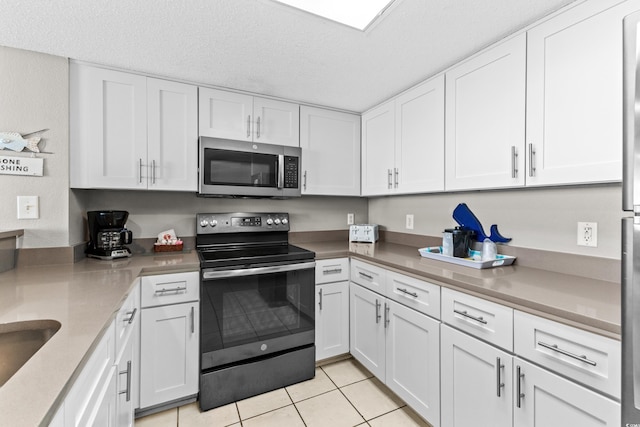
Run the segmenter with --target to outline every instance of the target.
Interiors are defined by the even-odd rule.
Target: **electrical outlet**
[[[413,229],[414,227],[414,215],[412,214],[407,214],[406,217],[406,229]]]
[[[347,224],[349,225],[353,225],[355,222],[355,217],[354,213],[348,213],[347,216]]]
[[[597,222],[578,222],[577,233],[577,244],[580,246],[597,247]]]
[[[17,219],[39,219],[39,196],[17,196]]]

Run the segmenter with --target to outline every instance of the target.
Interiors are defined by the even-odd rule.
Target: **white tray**
[[[471,250],[470,252],[471,256],[467,258],[454,257],[442,254],[442,246],[436,246],[432,247],[422,248],[418,250],[421,256],[428,258],[479,269],[493,268],[495,267],[511,265],[517,257],[498,254],[495,260],[482,261],[481,258],[482,254],[481,251]]]

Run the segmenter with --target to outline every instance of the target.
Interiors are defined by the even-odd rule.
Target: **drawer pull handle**
[[[501,363],[501,358],[497,356],[496,361],[496,365],[497,387],[497,397],[501,397],[501,390],[505,385],[506,384],[502,382],[501,374],[504,367],[504,364]]]
[[[131,312],[126,313],[131,316],[130,317],[126,319],[123,320],[129,324],[133,323],[133,321],[137,312],[137,308],[133,308],[135,309]]]
[[[380,306],[381,308],[381,304],[376,298],[376,303],[375,301],[376,307],[376,324],[378,324],[381,317],[380,313],[379,312]]]
[[[191,306],[191,332],[192,334],[195,333],[195,310],[194,306]]]
[[[373,276],[366,274],[362,272],[359,272],[359,275],[370,280],[373,280],[374,279]]]
[[[517,408],[521,408],[522,406],[521,402],[525,395],[522,391],[522,379],[523,379],[525,375],[522,371],[521,367],[517,365],[516,370],[516,379],[517,383],[516,384],[517,388],[516,392],[517,396],[517,400],[516,404]]]
[[[180,287],[176,288],[164,289],[159,289],[155,291],[155,293],[162,294],[168,293],[171,292],[175,292],[177,293],[182,291],[186,291],[188,289],[185,287]]]
[[[323,270],[323,274],[325,275],[330,274],[339,274],[343,271],[342,270],[341,268],[333,268],[335,269],[331,269]]]
[[[476,317],[469,314],[468,314],[466,310],[465,311],[461,311],[457,310],[452,310],[457,314],[486,325],[488,322],[484,320],[482,316]]]
[[[596,366],[597,364],[595,361],[589,360],[585,354],[580,356],[560,348],[556,344],[552,345],[545,343],[541,341],[538,341],[538,345],[553,351],[564,355],[580,361],[588,364],[592,366]]]
[[[418,294],[414,292],[410,292],[406,290],[408,289],[396,288],[398,291],[416,298],[418,297]]]
[[[318,293],[319,295],[319,303],[318,301],[319,306],[319,310],[322,311],[322,307],[323,291],[321,288]]]

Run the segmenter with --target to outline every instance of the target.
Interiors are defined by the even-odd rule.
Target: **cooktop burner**
[[[200,250],[198,252],[200,258],[201,266],[210,268],[254,264],[290,262],[314,259],[315,254],[313,252],[290,244],[283,245],[227,248],[219,247],[214,249]]]

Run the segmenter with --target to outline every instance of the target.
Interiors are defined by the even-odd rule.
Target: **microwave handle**
[[[284,172],[285,164],[284,155],[278,155],[278,173],[277,188],[279,189],[283,189],[284,187],[284,177],[285,173]]]

